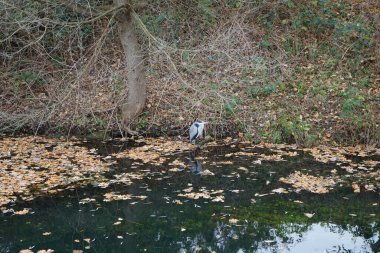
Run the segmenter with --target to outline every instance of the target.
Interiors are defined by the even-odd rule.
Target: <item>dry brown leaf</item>
[[[357,183],[353,182],[352,185],[352,187],[355,193],[360,193],[360,187]]]
[[[309,218],[311,218],[316,214],[314,213],[304,213],[305,216]]]
[[[32,253],[34,252],[29,249],[23,249],[18,252],[20,253]]]
[[[229,221],[229,223],[234,224],[238,223],[239,220],[235,218],[230,218]]]

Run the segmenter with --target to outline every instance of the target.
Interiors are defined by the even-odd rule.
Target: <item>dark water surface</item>
[[[120,159],[108,176],[113,179],[113,174],[124,172],[143,171],[145,177],[141,180],[135,179],[131,185],[114,184],[104,189],[92,186],[66,191],[55,197],[41,197],[31,202],[24,203],[23,207],[31,208],[32,213],[23,216],[4,214],[0,214],[0,252],[18,252],[22,249],[31,249],[34,253],[41,249],[53,249],[55,253],[79,251],[88,252],[298,252],[380,252],[380,246],[380,198],[378,193],[370,192],[353,193],[352,187],[339,187],[326,194],[319,194],[291,191],[290,186],[278,181],[280,177],[285,177],[296,169],[314,175],[323,175],[335,167],[317,162],[303,154],[293,157],[287,157],[286,161],[254,163],[254,158],[245,155],[228,157],[224,155],[234,152],[237,148],[216,147],[203,150],[198,155],[201,159],[194,159],[190,152],[172,155],[169,162],[156,166],[152,165],[132,166],[138,168],[131,168],[132,160]],[[214,195],[224,195],[224,202],[214,202],[210,199],[194,199],[178,196],[191,186],[194,192],[224,192]],[[104,194],[114,192],[136,196],[148,196],[144,199],[134,198],[120,201],[104,202]],[[108,144],[96,144],[103,156],[117,151],[120,146]],[[187,166],[179,166],[180,171],[169,171],[168,163],[176,159],[184,161]],[[290,190],[288,194],[270,193],[281,187]],[[96,200],[89,203],[79,203],[84,198],[91,198]],[[210,171],[216,175],[199,175],[206,170]],[[266,150],[254,150],[258,152],[270,152]],[[314,214],[310,219],[305,214]],[[42,235],[46,232],[52,233],[48,235]]]

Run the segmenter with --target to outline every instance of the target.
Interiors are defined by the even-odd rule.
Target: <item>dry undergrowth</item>
[[[299,145],[308,146],[322,142],[335,144],[335,142],[355,144],[360,142],[375,145],[379,143],[379,133],[378,102],[374,99],[363,100],[379,93],[377,76],[368,86],[360,89],[364,106],[353,111],[355,118],[363,120],[355,123],[354,119],[341,117],[343,99],[341,94],[358,82],[343,71],[348,63],[342,58],[337,67],[330,69],[330,77],[320,80],[321,73],[326,72],[330,59],[325,59],[321,56],[312,62],[301,55],[291,56],[285,49],[286,34],[295,39],[294,43],[305,43],[302,54],[316,47],[318,42],[313,38],[302,41],[284,27],[273,27],[269,46],[264,43],[267,39],[268,32],[252,20],[252,13],[239,11],[209,30],[208,35],[186,47],[188,41],[184,41],[178,48],[153,38],[142,29],[148,63],[148,100],[143,114],[133,122],[140,134],[151,133],[186,135],[190,122],[196,118],[210,121],[209,134],[215,137],[241,133],[247,138],[262,141],[295,142]],[[101,130],[122,132],[120,110],[125,101],[126,94],[125,85],[126,76],[122,50],[115,37],[108,38],[115,31],[110,17],[97,23],[87,48],[76,48],[71,44],[78,39],[79,30],[66,37],[65,59],[57,60],[43,50],[43,45],[38,41],[22,54],[3,62],[4,73],[1,80],[0,131],[11,132],[16,130],[49,131],[82,131],[86,133]],[[14,72],[13,66],[20,63],[24,68]],[[356,8],[365,8],[363,1],[358,1]],[[316,88],[321,88],[321,94],[312,94]],[[270,8],[269,3],[261,7]],[[285,121],[279,124],[285,115]],[[187,38],[190,42],[195,38]]]

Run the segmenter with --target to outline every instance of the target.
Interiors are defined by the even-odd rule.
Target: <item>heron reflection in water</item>
[[[196,175],[201,175],[203,170],[202,165],[202,163],[200,161],[196,160],[197,151],[192,151],[190,152],[189,161],[190,159],[191,172]]]

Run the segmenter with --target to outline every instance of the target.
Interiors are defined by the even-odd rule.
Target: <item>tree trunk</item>
[[[129,127],[131,123],[142,111],[145,105],[146,99],[146,87],[145,66],[143,54],[139,44],[131,12],[130,10],[120,12],[118,17],[119,35],[124,52],[127,70],[127,78],[126,87],[128,91],[127,99],[122,108],[123,122],[124,129],[130,133],[132,133]],[[114,4],[118,6],[129,4],[129,0],[114,0]]]

